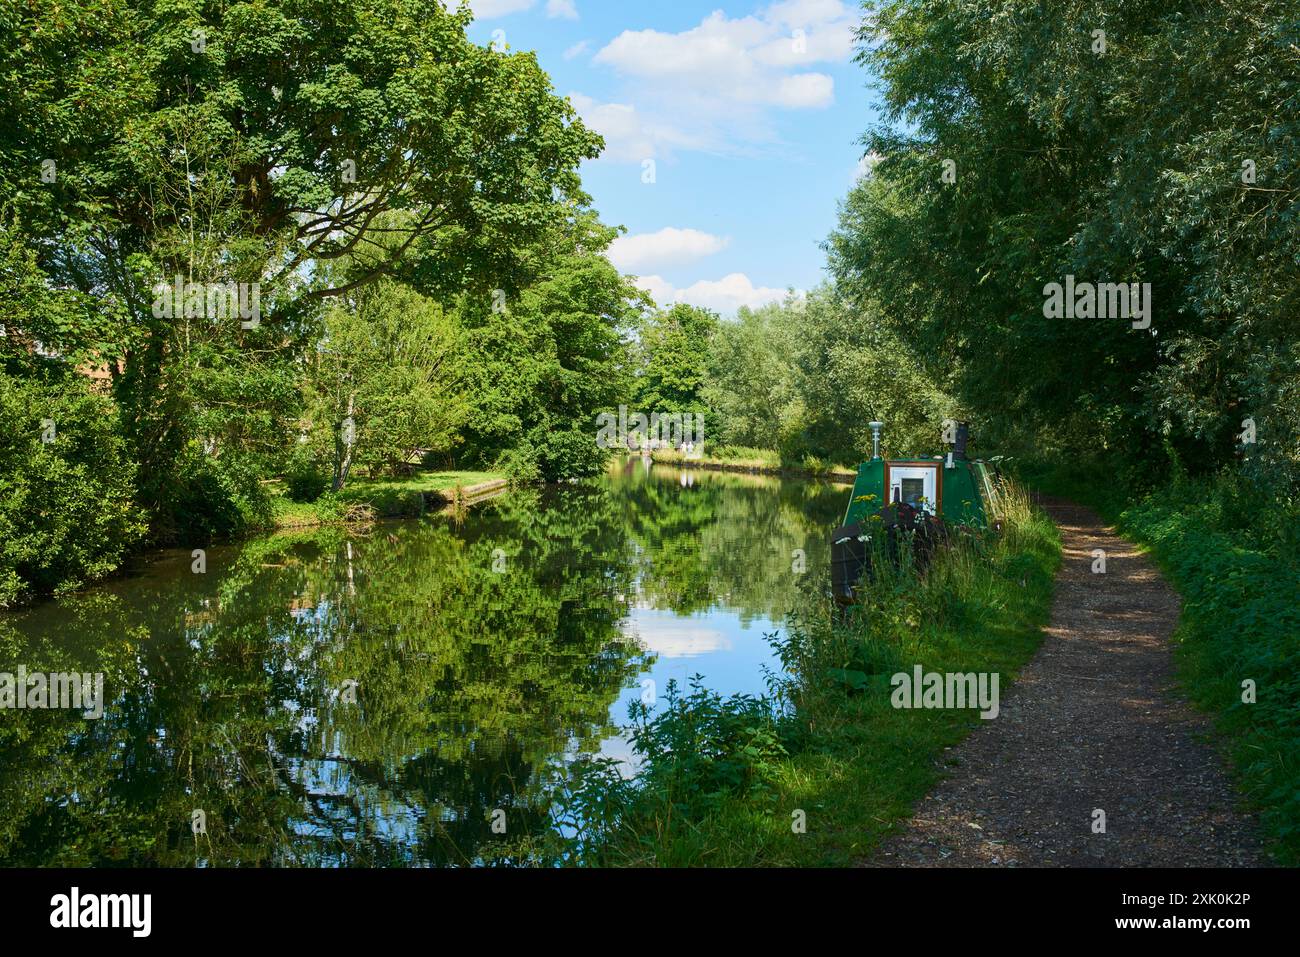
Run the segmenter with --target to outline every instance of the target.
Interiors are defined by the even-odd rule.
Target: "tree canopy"
[[[1058,449],[1120,451],[1136,460],[1168,452],[1193,469],[1236,463],[1271,487],[1300,488],[1296,302],[1300,300],[1300,57],[1294,3],[1271,0],[1242,11],[1220,4],[1145,2],[990,3],[984,0],[892,0],[874,5],[861,34],[860,61],[878,77],[887,115],[863,142],[879,159],[849,196],[828,249],[838,288],[849,297],[881,303],[881,318],[909,345],[918,363],[1000,438]],[[1071,276],[1084,283],[1150,283],[1152,310],[1148,329],[1117,318],[1052,318],[1044,310],[1045,287]],[[1257,424],[1260,441],[1245,446],[1238,437],[1247,418]]]

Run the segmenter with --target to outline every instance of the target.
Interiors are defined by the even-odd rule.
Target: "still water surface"
[[[765,692],[764,669],[777,667],[766,635],[780,629],[803,577],[825,574],[825,542],[844,509],[844,488],[812,482],[646,466],[635,460],[594,481],[512,492],[460,514],[381,524],[363,534],[338,529],[271,537],[207,551],[207,574],[193,574],[189,552],[172,555],[88,594],[0,618],[0,672],[104,672],[107,704],[103,718],[89,721],[76,711],[0,710],[0,865],[215,865],[391,866],[473,864],[493,857],[492,811],[503,808],[512,839],[556,827],[548,798],[555,778],[575,754],[632,758],[625,734],[628,702],[696,674],[721,694]],[[194,811],[203,810],[207,833],[194,835]],[[807,556],[804,576],[794,573],[798,549]]]

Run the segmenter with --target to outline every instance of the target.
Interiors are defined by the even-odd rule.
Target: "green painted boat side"
[[[984,462],[961,459],[926,459],[874,459],[860,464],[843,523],[847,525],[866,520],[888,503],[885,485],[885,467],[937,466],[940,474],[939,517],[949,524],[982,527],[989,525],[989,515],[997,512],[994,485],[990,471]]]
[[[884,478],[884,459],[875,459],[860,464],[842,525],[849,525],[863,520],[876,512],[885,504],[883,484]]]

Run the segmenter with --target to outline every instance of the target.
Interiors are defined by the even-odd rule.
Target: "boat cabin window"
[[[899,500],[935,515],[937,510],[938,491],[937,466],[890,465],[889,470],[889,502]]]

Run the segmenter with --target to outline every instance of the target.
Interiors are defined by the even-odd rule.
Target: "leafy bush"
[[[636,778],[628,780],[622,761],[606,758],[583,758],[569,765],[563,787],[554,795],[557,818],[568,833],[561,851],[550,850],[553,860],[600,865],[626,862],[647,851],[648,835],[661,833],[665,827],[694,826],[720,811],[727,801],[770,793],[780,761],[788,754],[780,738],[781,719],[772,701],[748,695],[723,696],[702,687],[703,676],[694,675],[684,696],[674,679],[667,684],[662,712],[652,717],[651,708],[638,700],[628,707],[633,724],[630,735],[637,766]]]
[[[779,468],[783,465],[781,456],[773,450],[731,445],[710,445],[706,444],[703,451],[708,458],[742,466],[768,468]]]
[[[88,383],[78,377],[51,384],[35,380],[17,379],[0,372],[0,606],[6,606],[27,595],[54,595],[73,590],[115,571],[127,550],[142,539],[147,528],[134,499],[135,465],[129,460],[111,401],[92,392]],[[52,441],[43,442],[43,435],[52,422]]]
[[[737,694],[726,698],[702,686],[703,675],[691,677],[689,693],[681,695],[675,681],[669,681],[665,694],[665,710],[652,718],[648,706],[637,700],[629,708],[635,726],[630,734],[634,750],[642,762],[639,781],[655,803],[667,805],[688,816],[697,815],[715,806],[724,797],[764,789],[769,780],[775,761],[787,754],[778,734],[775,711],[770,700]]]
[[[1121,514],[1120,527],[1150,545],[1183,596],[1183,611],[1176,634],[1181,677],[1196,703],[1219,714],[1219,725],[1227,734],[1242,788],[1251,802],[1260,808],[1266,830],[1279,842],[1284,863],[1300,862],[1300,669],[1300,553],[1289,536],[1269,534],[1274,521],[1262,512],[1271,511],[1297,521],[1300,517],[1276,503],[1247,502],[1218,478],[1196,482],[1183,481],[1147,496]],[[1256,702],[1243,703],[1243,681],[1254,681]]]
[[[270,497],[262,484],[259,463],[236,452],[214,455],[205,454],[195,443],[183,455],[176,469],[172,487],[156,521],[156,534],[163,540],[189,545],[230,537],[247,530],[272,524],[273,512]]]
[[[610,453],[597,445],[591,432],[587,431],[583,422],[565,423],[555,420],[549,423],[540,424],[529,431],[518,444],[502,452],[491,464],[492,470],[503,472],[518,482],[546,481],[551,482],[596,475],[605,467]]]
[[[287,496],[292,501],[302,503],[313,503],[331,486],[331,480],[326,468],[311,455],[296,451],[285,471],[284,478]]]

